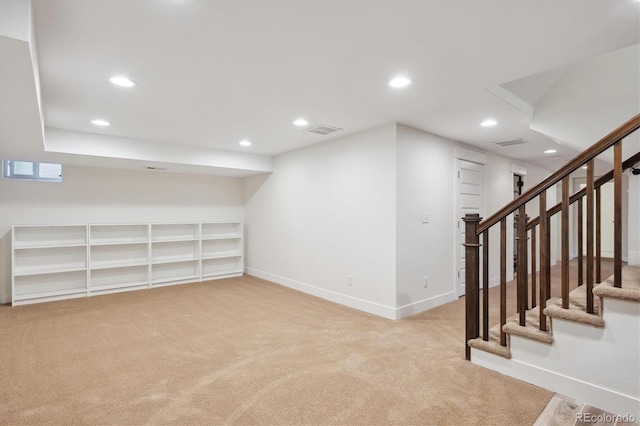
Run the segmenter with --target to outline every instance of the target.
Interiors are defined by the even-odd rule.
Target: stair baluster
[[[506,243],[507,239],[506,234],[506,218],[503,218],[500,222],[500,328],[500,346],[506,346],[506,334],[503,329],[503,327],[506,323],[506,258],[507,260],[506,251]]]
[[[594,160],[590,159],[587,165],[586,194],[586,203],[587,207],[586,211],[587,233],[587,276],[586,287],[587,305],[586,309],[587,313],[594,313],[593,294],[592,292],[594,284]]]
[[[465,223],[465,273],[466,341],[484,348],[491,348],[491,337],[489,333],[489,229],[500,222],[500,324],[498,353],[503,356],[509,356],[505,327],[511,332],[528,334],[515,325],[526,327],[526,312],[531,298],[531,306],[539,309],[539,328],[541,332],[548,332],[547,318],[543,311],[550,313],[560,311],[557,307],[547,305],[551,295],[551,217],[561,212],[562,268],[562,309],[569,309],[569,215],[571,205],[577,201],[578,285],[585,285],[586,301],[586,313],[594,315],[594,299],[593,290],[595,279],[601,282],[600,249],[601,192],[599,187],[614,178],[614,287],[621,287],[622,255],[622,171],[640,162],[640,152],[635,153],[622,163],[621,141],[640,128],[640,114],[638,114],[546,178],[539,184],[524,193],[484,221],[478,214],[468,214],[463,219]],[[506,219],[515,213],[515,224],[517,255],[516,270],[517,314],[514,318],[515,324],[507,323],[506,294],[506,280],[507,250]],[[594,175],[594,159],[610,147],[614,147],[614,169],[595,180]],[[586,163],[587,169],[586,187],[571,196],[569,192],[570,175]],[[562,201],[551,208],[547,208],[547,191],[555,189],[555,185],[562,182]],[[539,198],[539,217],[529,221],[526,215],[526,203]],[[483,287],[482,304],[483,318],[482,339],[478,338],[480,331],[480,247],[482,247]],[[531,229],[531,297],[528,287],[528,233]],[[535,337],[547,342],[552,336],[544,334]],[[466,358],[470,360],[471,350],[466,344]],[[588,320],[598,323],[599,317],[595,316]],[[586,239],[582,225],[586,224]],[[586,266],[582,251],[586,251]]]
[[[601,213],[602,209],[601,204],[601,187],[596,185],[595,192],[595,283],[599,283],[602,281],[601,274],[601,224]]]
[[[541,331],[547,331],[546,326],[546,318],[543,312],[546,306],[546,302],[549,298],[548,293],[548,284],[550,269],[549,234],[548,232],[549,224],[547,217],[547,212],[546,191],[544,191],[540,194],[539,201],[539,217],[540,239],[540,293],[539,316],[539,327]]]
[[[622,147],[621,140],[618,140],[614,146],[614,232],[614,287],[621,288],[622,268]]]
[[[483,287],[483,340],[488,341],[489,339],[489,237],[488,239],[489,230],[482,233],[482,242],[483,250],[482,254],[483,268],[483,277],[482,281]]]
[[[581,197],[577,203],[577,238],[578,246],[577,250],[578,264],[578,286],[582,286],[584,282],[583,263],[583,249],[584,251],[583,242],[583,202]]]
[[[533,308],[537,305],[536,300],[537,294],[536,290],[537,262],[536,239],[536,226],[531,229],[531,308]]]
[[[561,260],[562,264],[561,281],[561,287],[562,309],[569,309],[569,231],[570,233],[569,224],[569,175],[562,178],[562,189],[561,226]]]

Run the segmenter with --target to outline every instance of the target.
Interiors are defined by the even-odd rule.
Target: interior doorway
[[[456,235],[457,235],[456,248],[456,268],[457,272],[456,283],[456,296],[459,297],[465,294],[465,249],[463,245],[465,241],[465,224],[461,219],[467,214],[482,214],[484,202],[484,165],[460,159],[457,159],[457,166],[456,195],[456,213],[458,217]]]

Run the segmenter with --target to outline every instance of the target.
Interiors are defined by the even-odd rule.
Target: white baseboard
[[[455,292],[452,291],[447,293],[429,298],[396,308],[396,319],[401,319],[416,314],[452,301],[456,300]]]
[[[472,363],[501,373],[526,382],[552,391],[613,413],[623,415],[628,414],[633,415],[636,419],[640,418],[640,400],[611,390],[524,362],[512,359],[506,359],[484,351],[471,348],[471,355]]]
[[[455,292],[453,291],[405,305],[397,308],[384,305],[347,295],[328,290],[309,284],[301,282],[267,272],[248,267],[245,267],[245,272],[249,275],[264,279],[304,293],[312,295],[333,302],[385,318],[394,320],[408,317],[449,302],[456,300]]]
[[[304,293],[308,294],[336,303],[389,319],[396,320],[396,308],[387,306],[324,289],[313,285],[293,280],[274,274],[252,268],[245,267],[245,272],[249,275],[264,279]]]

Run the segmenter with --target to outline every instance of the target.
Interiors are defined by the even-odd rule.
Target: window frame
[[[53,182],[57,183],[62,182],[62,164],[56,163],[41,162],[18,160],[2,160],[2,177],[6,179],[28,181]],[[44,177],[40,176],[40,164],[52,164],[60,166],[60,173],[59,177]],[[32,167],[33,174],[29,175],[25,174],[17,174],[14,170],[15,168],[13,162],[30,163]]]

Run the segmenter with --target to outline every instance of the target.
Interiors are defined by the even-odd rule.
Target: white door
[[[478,214],[482,215],[483,197],[483,165],[463,160],[458,160],[456,188],[456,193],[457,201],[456,205],[457,225],[456,234],[457,238],[456,245],[456,264],[457,268],[456,287],[456,295],[459,297],[465,294],[465,250],[462,245],[465,241],[465,224],[461,219],[467,214]]]

